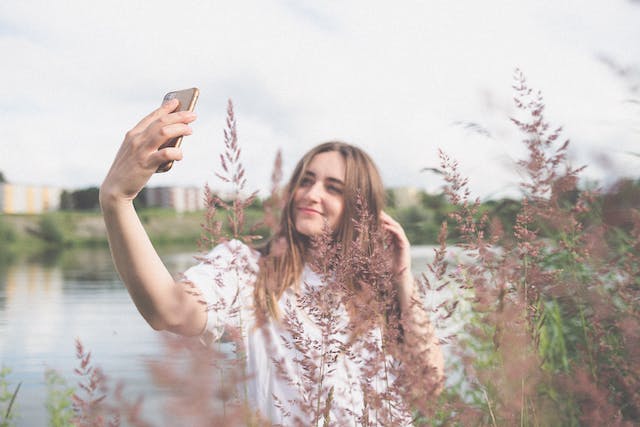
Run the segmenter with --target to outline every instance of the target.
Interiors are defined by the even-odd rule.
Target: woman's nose
[[[308,191],[306,193],[306,198],[310,201],[318,202],[321,198],[321,189],[319,183],[314,183],[314,184],[308,187]]]

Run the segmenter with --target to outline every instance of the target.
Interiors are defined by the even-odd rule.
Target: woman
[[[162,162],[182,159],[181,148],[157,149],[169,138],[192,134],[189,124],[197,118],[193,112],[174,112],[176,100],[163,104],[128,132],[99,193],[114,263],[139,311],[154,329],[217,340],[227,328],[239,328],[249,377],[246,398],[260,416],[277,425],[306,424],[324,419],[337,425],[410,424],[408,401],[413,405],[421,391],[402,386],[401,362],[415,363],[417,359],[403,359],[403,353],[416,355],[434,387],[427,391],[430,397],[437,393],[443,370],[442,356],[423,307],[419,304],[410,266],[410,246],[402,227],[382,210],[385,192],[374,164],[363,151],[343,143],[326,143],[311,150],[298,164],[290,181],[280,229],[262,254],[235,240],[218,246],[200,264],[186,271],[184,280],[176,282],[158,257],[133,207],[133,200]],[[372,265],[366,262],[382,249],[390,255],[389,276],[381,268],[382,281],[371,275]],[[185,290],[185,282],[197,288],[199,296]],[[384,305],[384,295],[391,295],[395,305]],[[372,312],[384,307],[386,313]]]

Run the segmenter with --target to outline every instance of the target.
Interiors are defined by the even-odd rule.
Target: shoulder
[[[242,242],[237,240],[231,240],[219,244],[206,254],[196,257],[198,264],[193,266],[183,273],[183,276],[187,281],[196,283],[212,279],[218,281],[223,280],[227,282],[235,277],[237,279],[243,278],[243,283],[258,275],[258,262],[260,257],[259,253]]]
[[[219,244],[204,256],[198,258],[202,263],[222,266],[223,265],[242,265],[252,269],[257,269],[257,267],[260,256],[259,252],[258,252],[243,242],[234,239]]]

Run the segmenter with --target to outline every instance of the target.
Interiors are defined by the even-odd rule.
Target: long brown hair
[[[260,269],[256,283],[254,294],[257,312],[279,319],[278,302],[282,295],[289,287],[296,286],[300,279],[304,265],[305,252],[309,249],[309,239],[296,230],[294,222],[294,195],[312,160],[317,154],[334,151],[340,153],[345,161],[344,208],[341,219],[333,234],[335,241],[340,243],[339,250],[342,255],[347,254],[356,242],[368,244],[366,236],[359,236],[353,220],[362,208],[366,209],[367,216],[371,218],[370,231],[376,232],[380,228],[379,220],[380,214],[384,206],[385,194],[381,178],[377,168],[371,158],[360,148],[338,141],[331,141],[316,146],[304,155],[295,168],[286,189],[284,205],[279,229],[267,244],[261,251]],[[363,202],[358,207],[358,197]]]

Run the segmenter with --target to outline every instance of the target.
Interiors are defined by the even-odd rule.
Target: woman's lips
[[[321,215],[321,213],[311,208],[306,208],[302,207],[297,209],[304,214],[312,215],[314,214]]]

